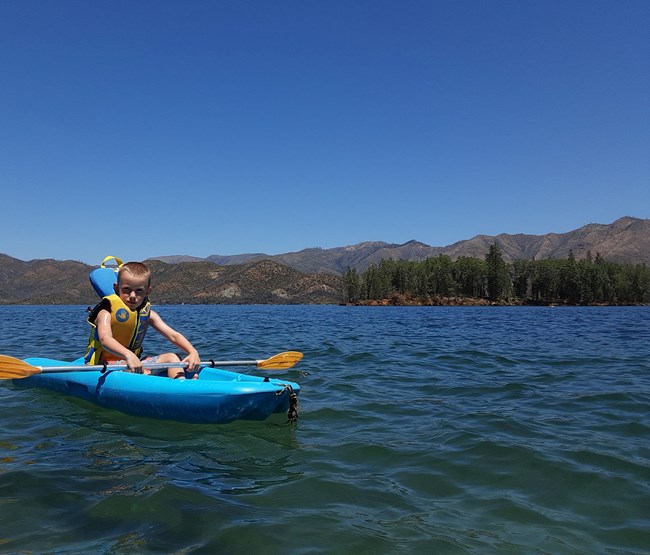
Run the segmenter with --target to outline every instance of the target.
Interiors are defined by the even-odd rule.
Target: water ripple
[[[131,553],[468,553],[645,554],[650,543],[650,337],[647,308],[607,309],[293,307],[165,307],[164,318],[192,338],[204,358],[261,358],[289,349],[306,353],[298,368],[274,374],[301,382],[299,425],[288,427],[282,414],[263,422],[237,422],[224,426],[202,426],[134,418],[48,392],[0,386],[0,505],[4,508],[0,552]],[[0,352],[14,356],[78,357],[87,337],[83,307],[0,307]],[[37,328],[44,309],[50,313],[51,329]],[[152,335],[146,346],[152,353],[166,346]]]

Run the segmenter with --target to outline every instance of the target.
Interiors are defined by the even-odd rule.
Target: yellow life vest
[[[137,310],[131,310],[120,298],[116,293],[105,297],[92,311],[88,319],[91,329],[87,350],[84,359],[87,364],[97,364],[103,361],[112,361],[121,358],[103,349],[99,339],[96,324],[96,319],[100,310],[105,309],[111,313],[111,329],[113,336],[119,343],[139,356],[142,351],[142,344],[149,322],[151,305],[147,298]]]

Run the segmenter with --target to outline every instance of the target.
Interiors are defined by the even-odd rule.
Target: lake
[[[648,554],[650,545],[650,307],[350,307],[328,306],[159,306],[160,315],[193,342],[204,359],[262,359],[285,350],[300,350],[306,357],[294,369],[267,372],[301,384],[298,424],[289,426],[281,413],[263,422],[236,422],[225,425],[194,425],[132,417],[47,391],[18,389],[9,382],[0,383],[0,553],[202,553],[338,554],[449,553]],[[85,306],[1,306],[0,311],[0,353],[21,358],[32,356],[73,359],[83,354],[88,334]],[[144,345],[150,355],[170,347],[151,330]]]

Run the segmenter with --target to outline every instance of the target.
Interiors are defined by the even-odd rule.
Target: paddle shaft
[[[38,367],[42,373],[72,372],[85,371],[94,371],[123,370],[129,367],[125,364],[109,364],[105,365],[75,365]],[[201,367],[232,366],[257,365],[262,361],[251,360],[246,361],[202,361],[200,364]],[[141,367],[148,369],[159,370],[169,368],[185,368],[190,364],[186,362],[150,363],[144,362]]]
[[[129,367],[125,364],[99,365],[76,365],[54,366],[34,366],[22,360],[9,356],[0,354],[0,379],[20,379],[40,373],[49,373],[62,372],[123,370]],[[260,369],[267,370],[281,370],[291,368],[302,359],[303,354],[296,351],[287,351],[273,356],[267,359],[261,360],[217,361],[210,360],[201,362],[200,367],[242,366],[247,365],[253,365]],[[180,362],[154,363],[143,363],[143,368],[153,369],[182,368],[188,367],[190,363],[178,361]]]

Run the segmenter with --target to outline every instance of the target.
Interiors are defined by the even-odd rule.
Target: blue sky
[[[283,253],[310,247],[329,248],[373,240],[401,243],[414,239],[439,247],[480,234],[566,232],[589,223],[610,223],[623,215],[650,218],[650,3],[645,0],[402,0],[96,1],[3,0],[0,5],[0,179],[4,209],[0,224],[0,251],[19,259],[52,258],[98,263],[108,254],[136,260],[158,255],[185,254],[199,256],[252,252]]]

